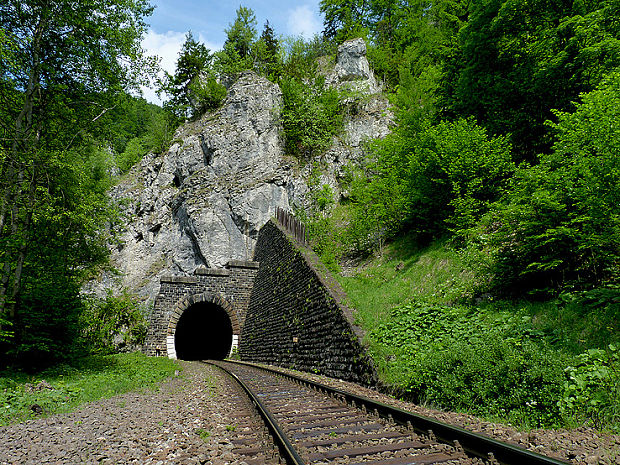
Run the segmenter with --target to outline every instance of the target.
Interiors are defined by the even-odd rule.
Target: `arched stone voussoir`
[[[196,294],[183,298],[177,305],[170,318],[167,330],[167,334],[170,336],[174,336],[177,324],[182,314],[191,306],[203,302],[212,303],[222,308],[230,318],[233,331],[234,334],[240,334],[240,325],[233,305],[226,299],[220,295],[206,292],[203,293]]]

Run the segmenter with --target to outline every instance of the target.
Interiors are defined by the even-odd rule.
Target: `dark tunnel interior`
[[[229,355],[232,345],[232,338],[233,334],[231,321],[225,310],[214,303],[202,302],[193,305],[184,312],[179,319],[175,334],[175,346],[178,359],[185,360],[223,359]]]

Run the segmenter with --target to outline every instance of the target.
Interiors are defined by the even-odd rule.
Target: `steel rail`
[[[246,393],[256,407],[258,411],[270,432],[279,450],[282,457],[287,465],[307,465],[299,455],[293,445],[292,445],[274,417],[250,388],[235,374],[230,371],[225,367],[211,361],[202,363],[207,363],[217,367],[224,371],[238,383]]]
[[[294,375],[252,363],[227,359],[226,362],[250,366],[285,377],[317,390],[329,393],[340,398],[348,404],[363,406],[368,410],[404,426],[411,427],[417,432],[426,434],[431,430],[438,441],[451,445],[457,441],[466,453],[482,459],[489,460],[490,454],[502,465],[568,465],[568,462],[545,456],[510,444],[504,443],[486,436],[466,430],[462,428],[444,423],[437,420],[382,403],[366,397],[354,394]]]

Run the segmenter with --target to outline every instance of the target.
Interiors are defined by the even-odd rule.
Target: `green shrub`
[[[462,119],[454,122],[442,122],[423,132],[408,160],[407,184],[411,210],[410,215],[415,228],[423,232],[442,233],[447,225],[457,231],[472,225],[485,213],[491,203],[501,196],[515,168],[511,160],[510,145],[505,137],[489,137],[484,129],[471,120]]]
[[[172,116],[167,113],[159,113],[150,120],[147,126],[147,133],[144,139],[145,143],[149,150],[157,154],[165,152],[170,147],[176,127]]]
[[[557,113],[559,121],[553,127],[557,133],[557,139],[550,154],[540,156],[540,165],[520,169],[516,175],[506,202],[496,203],[477,228],[470,231],[470,245],[480,249],[492,259],[486,272],[493,277],[492,286],[502,292],[542,292],[554,294],[563,288],[589,288],[616,282],[620,272],[620,159],[620,126],[616,123],[620,118],[620,71],[610,75],[597,90],[583,96],[574,113]]]
[[[615,345],[609,345],[606,350],[598,349],[591,349],[579,355],[574,366],[570,366],[565,370],[567,379],[564,384],[563,394],[558,403],[562,414],[572,423],[578,425],[585,423],[590,423],[598,429],[609,428],[618,434],[620,430],[620,351]]]
[[[113,296],[110,292],[105,299],[92,298],[87,301],[87,306],[81,317],[82,331],[87,350],[95,354],[109,354],[129,348],[143,345],[146,336],[147,324],[142,311],[136,299],[128,294],[124,293],[119,296]]]
[[[210,75],[206,77],[201,76],[190,83],[190,92],[194,114],[201,114],[206,111],[216,109],[220,107],[227,94],[225,86],[219,83],[214,76]]]
[[[281,55],[280,59],[283,69],[283,75],[301,81],[310,80],[315,78],[317,74],[318,65],[317,61],[319,57],[334,56],[336,52],[336,46],[333,42],[325,40],[325,38],[320,36],[316,36],[310,40],[305,40],[300,37],[295,38],[291,37],[286,37],[281,40]]]
[[[432,125],[422,116],[418,115],[400,127],[397,131],[371,146],[377,160],[364,170],[354,171],[350,183],[351,199],[356,208],[349,232],[351,239],[360,249],[371,248],[381,243],[381,238],[389,238],[404,229],[414,233],[423,240],[441,237],[449,230],[459,232],[475,224],[488,209],[490,205],[501,197],[515,168],[511,158],[511,146],[505,137],[489,137],[485,130],[470,119],[464,119]]]
[[[288,153],[301,157],[308,158],[314,153],[326,149],[330,144],[334,135],[338,134],[343,128],[343,117],[338,92],[333,89],[324,87],[324,80],[318,79],[311,83],[305,83],[294,78],[283,78],[280,85],[283,93],[283,105],[281,116],[286,141],[285,146]]]
[[[116,163],[121,173],[125,173],[136,163],[140,161],[149,150],[148,145],[145,140],[145,136],[141,137],[135,137],[128,142],[123,152],[117,156]]]
[[[557,401],[562,390],[563,372],[567,362],[566,356],[549,348],[538,331],[534,330],[529,318],[502,313],[488,315],[467,307],[451,307],[416,302],[393,309],[391,322],[381,324],[371,331],[372,348],[388,381],[410,399],[447,409],[465,411],[480,415],[503,418],[524,426],[557,426],[562,423]]]

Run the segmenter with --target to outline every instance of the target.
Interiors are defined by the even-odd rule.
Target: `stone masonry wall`
[[[193,276],[161,277],[159,292],[155,300],[153,313],[151,317],[144,348],[145,354],[165,356],[170,354],[170,349],[167,345],[167,339],[171,334],[171,323],[175,326],[182,312],[194,303],[204,301],[212,302],[220,306],[228,313],[232,323],[234,335],[239,335],[245,320],[254,279],[258,270],[258,264],[254,262],[242,261],[230,261],[225,268],[198,268]]]
[[[353,325],[353,317],[349,309],[340,303],[343,293],[335,281],[330,282],[330,275],[313,253],[300,247],[278,224],[271,220],[260,230],[254,258],[260,265],[251,294],[249,307],[242,330],[239,351],[242,360],[273,364],[284,367],[322,374],[367,385],[376,384],[376,372],[373,364],[362,346],[360,329]]]

